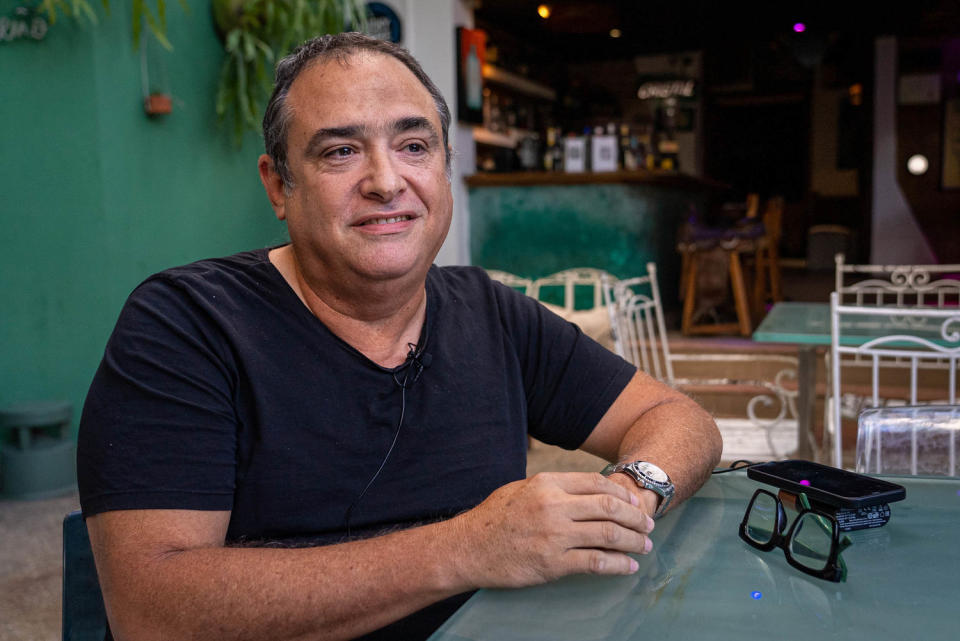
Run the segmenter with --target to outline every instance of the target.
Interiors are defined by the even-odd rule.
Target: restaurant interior
[[[960,298],[960,3],[953,0],[902,2],[723,3],[695,0],[643,4],[628,0],[393,0],[368,4],[370,31],[406,45],[436,80],[453,110],[455,220],[437,263],[481,266],[495,279],[534,298],[639,368],[694,397],[715,416],[724,438],[723,462],[805,459],[864,473],[958,477],[957,327]],[[190,13],[171,8],[168,17],[169,51],[147,37],[137,50],[130,46],[125,5],[96,24],[28,23],[41,13],[11,13],[0,38],[8,128],[0,153],[4,222],[0,284],[5,300],[0,343],[0,640],[70,638],[63,603],[63,518],[77,508],[75,450],[78,413],[116,316],[130,290],[150,274],[173,265],[287,241],[255,177],[260,134],[224,126],[214,113],[223,46],[201,0]],[[528,471],[599,471],[602,460],[530,440]],[[477,639],[465,617],[443,639]]]

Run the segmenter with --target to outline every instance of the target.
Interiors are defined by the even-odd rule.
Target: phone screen
[[[884,480],[804,460],[788,460],[771,462],[748,468],[748,477],[789,490],[801,492],[834,505],[851,507],[897,501],[905,498],[905,489],[900,485]]]

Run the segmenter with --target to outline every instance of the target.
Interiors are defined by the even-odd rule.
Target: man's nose
[[[404,190],[406,185],[405,180],[397,164],[397,160],[389,149],[374,149],[369,152],[367,160],[366,173],[361,183],[361,190],[364,196],[386,202],[391,200]]]

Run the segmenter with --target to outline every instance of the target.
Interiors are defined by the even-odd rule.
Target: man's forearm
[[[722,449],[722,440],[715,423],[708,413],[690,398],[641,372],[637,372],[583,445],[583,449],[611,461],[647,460],[662,468],[670,477],[675,486],[675,497],[671,505],[675,505],[692,495],[707,479],[711,470],[718,463]],[[636,484],[621,473],[609,477],[624,487],[637,491]],[[653,503],[653,492],[646,490],[638,493],[645,505]]]
[[[619,448],[617,460],[647,460],[653,462],[667,472],[675,486],[674,505],[688,498],[698,490],[709,477],[711,471],[719,461],[722,448],[722,442],[714,420],[698,405],[687,397],[680,396],[655,407],[645,413],[627,433]]]
[[[441,523],[365,540],[317,548],[295,549],[210,547],[170,552],[125,563],[121,558],[106,559],[108,580],[103,584],[112,630],[117,641],[147,639],[347,639],[376,629],[440,600],[471,588],[458,580],[451,566],[458,561],[444,530],[451,526]],[[120,564],[115,570],[108,566],[112,562]]]

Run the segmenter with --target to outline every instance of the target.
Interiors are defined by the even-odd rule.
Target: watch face
[[[654,481],[662,483],[667,483],[669,479],[666,473],[658,467],[648,462],[638,462],[633,465],[635,469],[649,478]]]

